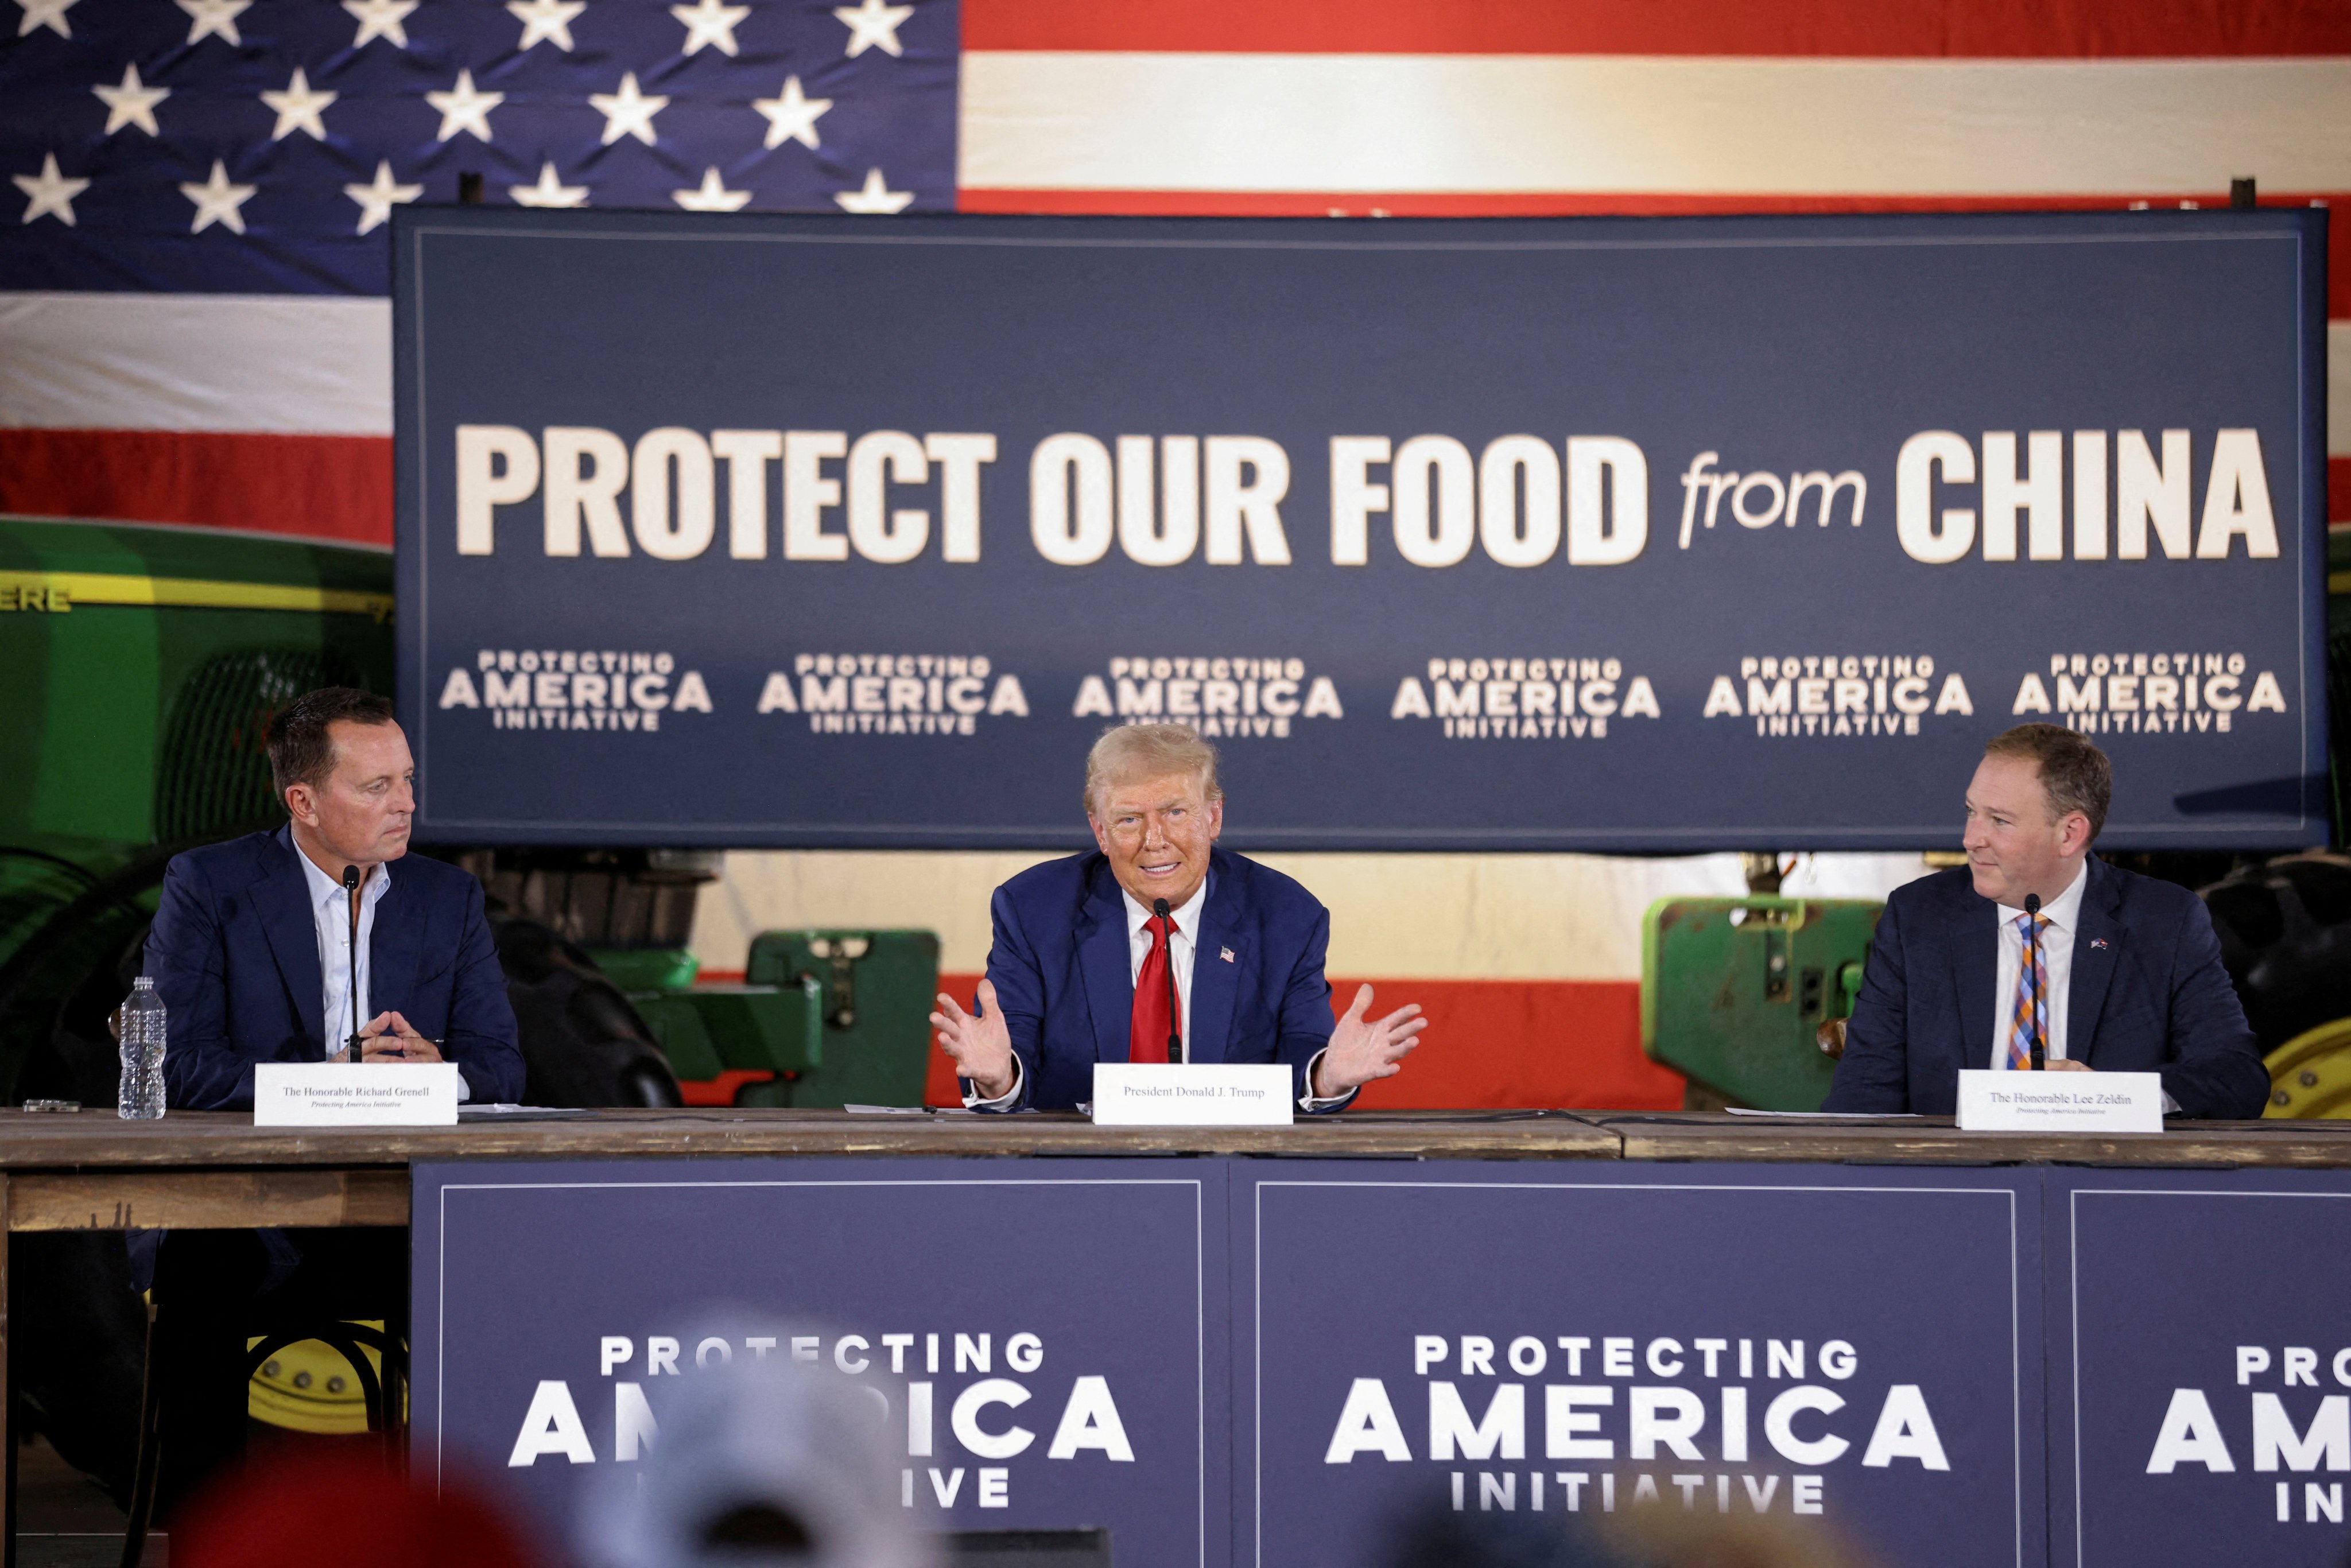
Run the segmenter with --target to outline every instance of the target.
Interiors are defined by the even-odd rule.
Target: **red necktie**
[[[1154,916],[1145,923],[1154,939],[1137,977],[1132,1009],[1129,1061],[1134,1062],[1168,1062],[1168,1042],[1179,1021],[1171,1016],[1172,999],[1169,977],[1168,929],[1173,921]]]

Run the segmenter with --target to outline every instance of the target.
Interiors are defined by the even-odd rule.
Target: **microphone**
[[[2045,1046],[2042,1027],[2042,1011],[2046,1000],[2041,996],[2038,983],[2043,972],[2040,961],[2040,924],[2037,917],[2042,905],[2039,894],[2027,894],[2023,907],[2028,916],[2034,917],[2028,928],[2029,934],[2024,960],[2031,967],[2028,971],[2033,977],[2032,1003],[2030,1037],[2030,1069],[2037,1071],[2045,1070]]]
[[[1165,967],[1168,989],[1170,1030],[1168,1043],[1168,1061],[1178,1064],[1184,1061],[1179,1007],[1174,972],[1172,942],[1173,925],[1167,900],[1161,898],[1154,901],[1154,915],[1164,923],[1162,940],[1166,944],[1167,960]]]
[[[341,883],[347,893],[350,914],[350,943],[348,950],[348,973],[351,1030],[347,1044],[350,1063],[358,1065],[363,1060],[360,1036],[360,1009],[356,975],[356,947],[360,920],[358,892],[361,883],[361,873],[357,866],[346,864],[341,873]]]

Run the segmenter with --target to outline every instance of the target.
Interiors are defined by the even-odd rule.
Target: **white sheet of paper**
[[[254,1122],[256,1126],[412,1125],[455,1125],[458,1120],[460,1071],[455,1063],[388,1062],[361,1064],[319,1063],[260,1063],[256,1066]]]
[[[2072,1133],[2161,1133],[2163,1129],[2163,1093],[2158,1073],[1962,1070],[1959,1073],[1957,1124],[1964,1130]]]
[[[1290,1125],[1295,1118],[1290,1100],[1291,1069],[1282,1064],[1165,1063],[1099,1063],[1095,1065],[1091,1114],[1095,1124],[1131,1126],[1231,1126]]]

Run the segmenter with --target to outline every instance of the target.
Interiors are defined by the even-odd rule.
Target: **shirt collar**
[[[306,875],[314,907],[324,904],[334,899],[345,896],[345,890],[296,845],[293,851]],[[390,875],[389,863],[377,864],[362,883],[362,907],[370,907],[380,902],[388,889]]]
[[[1171,911],[1171,917],[1176,932],[1188,942],[1196,943],[1196,935],[1209,880],[1205,876],[1200,885],[1186,902]],[[1154,918],[1152,911],[1139,903],[1122,884],[1121,890],[1131,938],[1143,931],[1147,922]]]
[[[2047,924],[2070,932],[2077,926],[2079,910],[2086,891],[2088,859],[2085,855],[2072,883],[2055,899],[2043,905],[2040,914]],[[2022,906],[2004,904],[2001,904],[2003,919],[2012,925],[2016,917],[2023,913]]]

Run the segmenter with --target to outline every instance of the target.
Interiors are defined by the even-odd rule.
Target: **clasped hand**
[[[399,1012],[386,1010],[363,1025],[359,1031],[363,1061],[392,1061],[438,1062],[444,1059],[434,1042],[421,1036]],[[340,1055],[348,1060],[348,1050]]]

